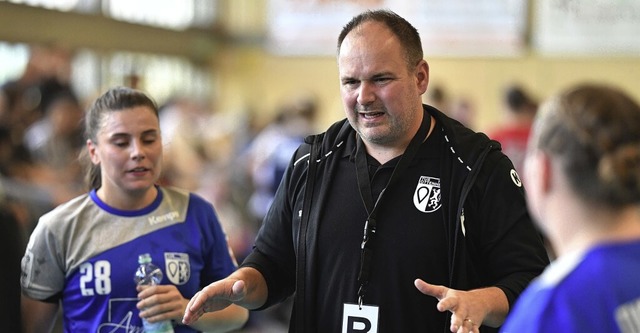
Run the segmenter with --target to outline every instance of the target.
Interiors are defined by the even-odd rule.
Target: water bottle
[[[160,283],[163,277],[163,272],[159,267],[153,264],[150,254],[147,253],[139,255],[138,260],[139,266],[135,273],[134,280],[137,286],[148,286],[161,284]],[[150,323],[143,319],[144,332],[149,333],[174,333],[172,324],[170,320],[161,321],[161,322]]]

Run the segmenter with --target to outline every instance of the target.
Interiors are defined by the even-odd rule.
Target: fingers
[[[186,325],[190,325],[198,320],[205,312],[204,307],[207,297],[206,295],[203,295],[202,290],[194,295],[191,299],[187,305],[182,321]]]
[[[182,320],[184,324],[189,325],[196,321],[205,313],[223,309],[235,302],[242,300],[245,295],[245,283],[241,280],[222,280],[209,285],[194,295],[188,303]]]
[[[207,301],[209,297],[204,290],[199,291],[201,292],[196,293],[187,306],[186,311],[189,311],[193,313],[198,313],[201,315],[206,312],[206,307]]]
[[[426,295],[434,297],[439,301],[437,305],[437,309],[441,312],[449,311],[453,312],[457,304],[457,300],[455,298],[447,297],[447,295],[450,289],[443,286],[430,284],[420,279],[415,279],[414,284],[419,291]]]
[[[436,298],[439,300],[441,300],[446,297],[448,290],[449,289],[443,286],[430,284],[420,279],[415,279],[414,284],[418,290],[422,293]]]
[[[478,327],[477,322],[470,318],[469,308],[461,304],[461,299],[454,293],[453,294],[441,300],[437,305],[437,309],[442,312],[447,311],[452,312],[450,331],[458,333],[465,333],[478,332]]]
[[[140,317],[143,318],[152,323],[167,320],[175,320],[175,318],[181,318],[183,313],[177,309],[172,309],[171,311],[163,312],[158,307],[153,309],[148,309],[140,312]],[[161,312],[156,312],[157,309]]]
[[[164,285],[145,288],[138,294],[139,301],[136,306],[140,311],[140,316],[152,322],[169,319],[175,320],[182,317],[184,306],[187,302],[174,285]]]
[[[438,310],[442,312],[447,311],[454,313],[458,310],[460,302],[459,298],[455,296],[450,296],[444,298],[440,300],[437,305]]]
[[[423,294],[434,297],[438,300],[437,309],[441,312],[448,311],[452,313],[450,331],[456,333],[479,333],[479,327],[482,322],[482,317],[474,320],[473,312],[477,317],[477,311],[472,311],[474,302],[470,295],[466,292],[448,288],[444,286],[430,284],[420,279],[416,279],[414,282],[415,287]]]
[[[479,325],[469,318],[465,318],[464,320],[459,321],[458,325],[453,323],[453,317],[452,320],[452,324],[450,328],[451,332],[460,333],[479,333]]]
[[[449,297],[438,304],[438,308],[445,308],[452,313],[450,331],[458,333],[475,333],[479,332],[479,327],[482,323],[482,319],[473,319],[477,317],[472,315],[470,309],[466,306],[460,304],[460,298],[453,296],[455,297]]]

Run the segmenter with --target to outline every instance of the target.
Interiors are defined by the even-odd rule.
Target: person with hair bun
[[[549,239],[559,257],[526,290],[516,304],[501,332],[640,332],[640,231],[640,105],[625,93],[614,87],[595,84],[584,84],[569,89],[550,99],[542,106],[534,125],[525,162],[524,180],[527,187],[528,206],[537,223]]]

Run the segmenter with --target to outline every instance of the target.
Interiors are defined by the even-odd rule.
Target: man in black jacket
[[[338,62],[342,97],[346,118],[330,127],[325,133],[307,138],[292,160],[256,240],[254,250],[236,273],[206,287],[194,297],[186,308],[184,322],[191,323],[206,311],[213,311],[234,302],[250,309],[262,309],[295,295],[290,332],[480,332],[489,332],[500,326],[514,301],[531,280],[549,263],[544,247],[527,211],[522,184],[509,159],[501,151],[498,143],[470,130],[433,108],[421,103],[421,96],[427,89],[429,73],[416,29],[395,13],[381,10],[362,13],[345,26],[338,39]]]

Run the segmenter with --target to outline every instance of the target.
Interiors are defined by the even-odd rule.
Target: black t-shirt
[[[441,131],[435,129],[425,142],[410,165],[385,192],[379,204],[376,237],[374,241],[373,265],[369,284],[363,304],[379,306],[379,318],[378,327],[380,332],[440,332],[444,327],[447,315],[436,310],[437,299],[418,292],[413,283],[417,277],[430,283],[446,285],[448,280],[447,250],[445,234],[442,203],[446,200],[440,196],[440,176],[443,139]],[[358,276],[361,252],[360,248],[367,214],[358,189],[355,164],[355,137],[346,143],[335,178],[331,180],[330,194],[321,218],[318,239],[318,263],[317,318],[318,332],[340,332],[342,328],[343,307],[345,303],[357,304]],[[382,165],[368,157],[373,201],[387,183],[399,158]]]

